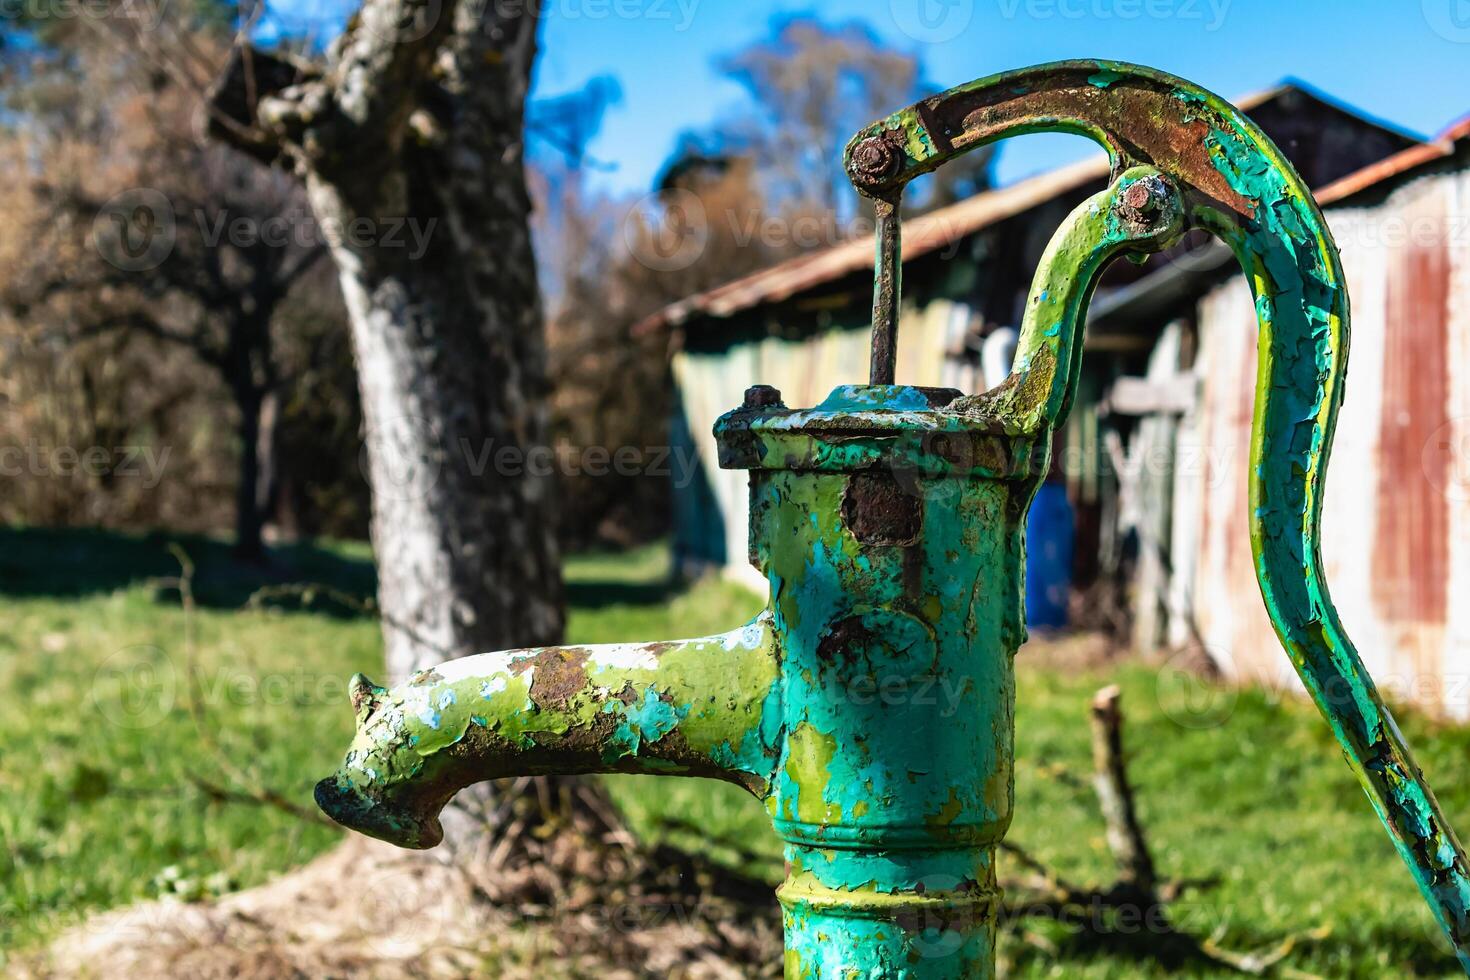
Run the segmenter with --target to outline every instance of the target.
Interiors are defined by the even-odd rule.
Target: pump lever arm
[[[879,364],[880,349],[890,359],[898,304],[899,241],[896,204],[907,182],[967,150],[1015,134],[1062,131],[1090,136],[1109,152],[1114,181],[1100,203],[1112,207],[1139,173],[1155,172],[1179,194],[1184,223],[1214,233],[1231,247],[1252,288],[1259,323],[1258,368],[1249,465],[1249,526],[1258,582],[1273,626],[1309,694],[1318,705],[1392,839],[1470,975],[1470,871],[1464,853],[1340,621],[1323,576],[1319,531],[1325,470],[1343,390],[1349,335],[1348,294],[1339,258],[1326,222],[1301,178],[1264,133],[1229,103],[1189,82],[1154,70],[1113,62],[1075,60],[986,77],[922,101],[863,129],[849,142],[843,163],[857,190],[878,202],[879,224],[874,316],[875,382],[892,364]],[[1082,205],[1050,245],[1027,304],[1020,353],[1008,390],[971,401],[973,408],[995,414],[1005,427],[1044,435],[1061,424],[1070,401],[1088,296],[1104,265],[1122,250],[1157,247],[1157,239],[1124,242],[1106,222],[1088,221]],[[1048,351],[1054,356],[1050,370],[1032,371]]]

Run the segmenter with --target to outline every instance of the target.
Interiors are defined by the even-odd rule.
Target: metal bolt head
[[[1159,203],[1150,186],[1152,182],[1147,180],[1134,181],[1123,193],[1122,200],[1124,205],[1141,213],[1151,212]]]
[[[868,136],[854,147],[851,159],[851,168],[853,177],[868,183],[877,183],[895,174],[901,165],[898,152],[892,144],[880,136]]]
[[[1171,193],[1171,185],[1165,177],[1158,175],[1147,175],[1135,180],[1122,190],[1115,205],[1118,215],[1127,222],[1143,227],[1167,220],[1166,212]]]
[[[746,390],[744,397],[744,407],[752,409],[772,406],[781,404],[781,393],[773,386],[758,384],[750,387]]]

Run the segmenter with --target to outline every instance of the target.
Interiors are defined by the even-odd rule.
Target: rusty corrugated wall
[[[1342,255],[1352,300],[1352,347],[1346,395],[1330,467],[1323,523],[1324,554],[1332,595],[1368,667],[1388,695],[1456,719],[1470,719],[1470,300],[1470,171],[1426,176],[1397,189],[1378,206],[1329,210],[1328,217]],[[1170,641],[1182,645],[1196,633],[1225,672],[1240,679],[1290,687],[1295,681],[1258,601],[1247,530],[1246,465],[1255,374],[1255,318],[1246,284],[1239,276],[1205,296],[1199,307],[1201,401],[1184,422],[1176,468]]]

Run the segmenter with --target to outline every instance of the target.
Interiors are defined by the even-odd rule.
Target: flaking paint
[[[781,889],[788,978],[906,977],[915,980],[993,976],[998,891],[993,856],[1011,821],[1015,651],[1023,641],[1024,517],[1073,394],[1084,312],[1098,273],[1113,257],[1165,248],[1189,223],[1212,231],[1232,245],[1256,292],[1260,356],[1252,453],[1250,530],[1263,597],[1279,636],[1433,908],[1463,955],[1469,893],[1464,856],[1338,621],[1321,577],[1317,538],[1321,479],[1339,401],[1347,348],[1347,301],[1334,246],[1309,194],[1269,140],[1224,101],[1175,77],[1118,62],[1069,62],[981,79],[874,123],[849,144],[849,172],[864,192],[893,202],[906,182],[973,146],[1019,133],[1053,129],[1090,135],[1111,152],[1114,183],[1071,214],[1042,257],[1024,319],[1015,372],[1005,384],[978,397],[899,385],[843,386],[815,409],[791,410],[765,395],[716,423],[721,465],[750,470],[751,558],[770,586],[767,610],[751,625],[721,636],[671,643],[542,649],[483,655],[422,673],[392,692],[354,682],[359,731],[339,772],[318,785],[318,802],[338,821],[408,847],[438,842],[437,810],[462,786],[485,777],[546,772],[672,772],[732,780],[764,800],[791,868]],[[896,498],[853,481],[889,480],[920,501],[918,533],[884,537],[849,506],[886,507]],[[852,166],[851,148],[877,137],[900,149],[899,167],[876,178]],[[1149,187],[1147,214],[1124,200],[1138,183]],[[916,693],[922,683],[947,692],[941,704]],[[881,697],[873,681],[895,681],[899,697]]]

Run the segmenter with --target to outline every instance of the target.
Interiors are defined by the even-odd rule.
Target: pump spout
[[[760,797],[767,793],[780,749],[781,724],[776,643],[768,612],[743,627],[723,634],[682,641],[531,648],[483,654],[447,662],[418,673],[390,691],[356,675],[349,691],[357,716],[357,733],[338,772],[316,785],[315,797],[320,808],[339,824],[405,848],[430,848],[443,839],[438,813],[460,789],[478,781],[509,776],[624,772],[714,777],[741,785]]]

